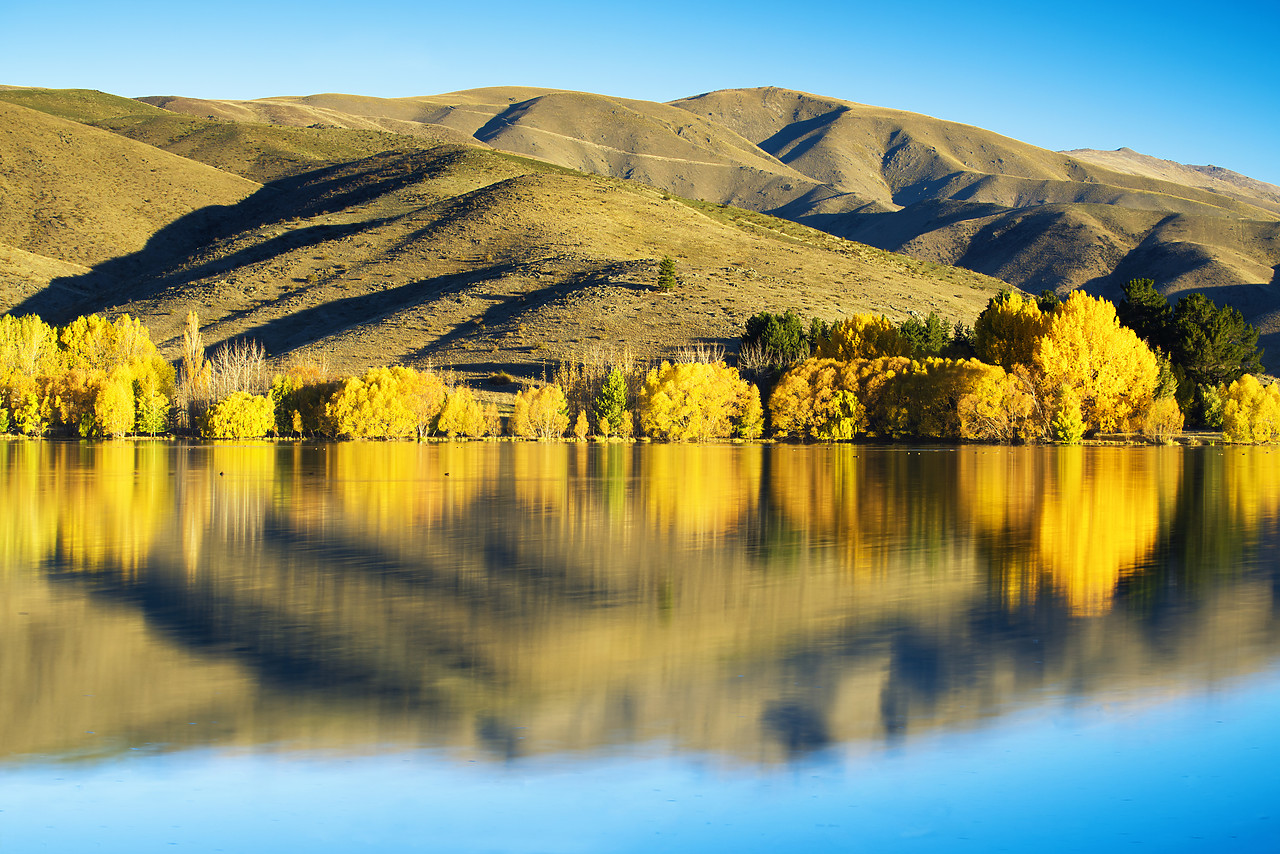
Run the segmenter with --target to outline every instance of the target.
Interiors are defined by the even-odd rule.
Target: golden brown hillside
[[[143,249],[161,230],[181,220],[186,228],[200,228],[201,217],[194,213],[238,202],[258,189],[254,182],[113,134],[0,100],[0,244],[64,264],[90,266]],[[4,281],[14,288],[21,279],[37,285],[64,270],[8,251],[1,261]]]
[[[680,195],[772,213],[842,236],[929,261],[951,263],[994,276],[1031,291],[1085,288],[1115,299],[1123,282],[1134,276],[1152,276],[1166,294],[1205,289],[1219,302],[1233,302],[1266,331],[1274,334],[1272,282],[1280,259],[1277,197],[1263,184],[1220,170],[1155,167],[1147,162],[1048,151],[977,128],[917,114],[775,88],[725,90],[660,104],[525,87],[499,87],[418,98],[380,99],[328,94],[231,105],[262,121],[298,121],[324,112],[354,116],[353,121],[399,121],[430,129],[444,125],[500,148],[602,175],[638,180]]]
[[[48,290],[10,307],[58,321],[88,311],[130,312],[146,319],[156,340],[173,345],[187,310],[199,311],[209,343],[237,336],[258,338],[274,356],[325,359],[334,370],[353,370],[385,362],[449,365],[481,374],[500,368],[529,376],[540,375],[544,365],[591,349],[628,347],[641,357],[658,357],[694,340],[733,343],[750,314],[793,308],[825,318],[867,309],[898,317],[935,310],[949,319],[971,320],[1002,283],[963,271],[915,262],[748,211],[686,202],[641,185],[586,175],[535,161],[468,146],[390,151],[274,181],[213,217],[202,211],[170,225],[140,251],[98,263],[88,274],[63,276]],[[676,259],[682,283],[671,295],[653,289],[658,262],[666,254]],[[221,156],[242,150],[246,136],[228,136]],[[100,133],[126,147],[137,144]]]

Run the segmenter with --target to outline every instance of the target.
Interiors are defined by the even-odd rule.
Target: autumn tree
[[[641,390],[639,404],[641,429],[651,437],[676,441],[697,441],[735,436],[743,438],[757,438],[763,430],[763,415],[758,389],[741,379],[737,370],[722,363],[665,363],[649,371]]]
[[[274,403],[268,395],[253,395],[243,391],[237,391],[208,407],[200,424],[202,437],[216,439],[239,439],[264,437],[275,429]]]
[[[419,372],[407,366],[372,368],[361,376],[348,378],[333,396],[325,409],[338,434],[355,438],[422,438],[434,430],[447,393],[444,383],[432,372]]]
[[[988,364],[998,365],[1009,372],[1016,365],[1030,365],[1037,343],[1047,329],[1049,318],[1035,300],[1026,298],[1019,292],[1005,291],[991,299],[974,324],[973,333],[973,344],[977,357]]]
[[[1233,382],[1226,390],[1222,425],[1224,434],[1228,441],[1244,443],[1264,443],[1280,440],[1280,386],[1273,383],[1264,386],[1257,378],[1250,374],[1246,374]]]
[[[815,356],[846,361],[911,355],[914,348],[912,343],[902,337],[897,326],[885,317],[871,314],[858,314],[834,324],[829,333],[818,345]]]
[[[853,363],[830,359],[812,358],[800,363],[783,375],[770,396],[769,408],[773,430],[776,435],[832,441],[849,440],[865,430],[864,409],[858,398],[859,385],[856,367]]]
[[[563,391],[558,385],[550,384],[539,387],[526,389],[517,393],[512,419],[512,433],[525,438],[550,439],[563,437],[569,425],[568,405]]]
[[[483,409],[467,386],[457,386],[448,393],[438,419],[436,431],[450,438],[461,435],[476,438],[483,437],[487,431],[487,424]]]
[[[1038,384],[1045,399],[1057,402],[1054,410],[1070,408],[1072,401],[1077,402],[1086,428],[1107,432],[1134,427],[1134,418],[1144,412],[1153,400],[1159,372],[1155,355],[1130,328],[1120,326],[1113,303],[1076,291],[1050,316],[1047,330],[1035,343],[1032,364],[1038,375]]]

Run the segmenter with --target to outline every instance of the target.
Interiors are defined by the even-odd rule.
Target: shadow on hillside
[[[63,324],[78,316],[142,299],[250,264],[268,259],[284,251],[337,238],[380,224],[374,220],[344,225],[324,225],[292,230],[219,258],[211,250],[218,242],[265,227],[359,206],[447,169],[448,155],[420,152],[387,152],[350,163],[329,167],[269,183],[235,205],[202,207],[158,230],[138,252],[101,262],[85,275],[58,278],[11,310],[13,315],[38,314],[48,323]]]

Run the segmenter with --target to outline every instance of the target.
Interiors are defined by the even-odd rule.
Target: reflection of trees
[[[952,488],[956,455],[954,451],[904,451],[883,454],[860,446],[834,445],[822,447],[777,447],[771,459],[769,486],[772,502],[789,524],[807,533],[811,542],[833,549],[845,570],[857,577],[871,579],[901,568],[904,561],[935,569],[944,568],[954,562],[956,504]]]
[[[1097,448],[1067,447],[1022,449],[1005,453],[963,452],[956,495],[970,517],[976,540],[988,558],[997,588],[1011,607],[1031,603],[1046,589],[1063,598],[1075,615],[1099,614],[1109,609],[1117,583],[1149,559],[1161,531],[1170,525],[1183,453],[1174,449]]]
[[[1137,602],[1140,582],[1158,594],[1162,550],[1177,549],[1170,566],[1206,565],[1195,553],[1193,514],[1219,511],[1209,524],[1218,539],[1274,537],[1280,473],[1260,448],[1241,459],[1160,449],[962,449],[914,451],[860,447],[713,447],[483,443],[214,446],[46,445],[1,445],[0,493],[18,512],[0,522],[7,568],[45,561],[59,571],[97,560],[94,575],[54,572],[61,581],[108,593],[118,621],[89,642],[67,626],[59,667],[81,675],[102,667],[124,686],[148,679],[131,661],[160,672],[192,658],[250,678],[219,701],[188,679],[181,690],[214,705],[233,738],[308,738],[339,743],[405,736],[510,755],[526,750],[659,737],[695,747],[783,759],[852,739],[908,735],[923,726],[996,713],[1047,686],[1084,691],[1197,667],[1214,637],[1258,639],[1233,668],[1268,656],[1276,643],[1268,612],[1243,606],[1255,591],[1226,573],[1211,576],[1194,624],[1170,608],[1166,633],[1150,635],[1142,609],[1107,607],[1117,585]],[[33,672],[6,663],[30,638],[0,635],[0,672],[29,694]],[[125,527],[115,514],[88,515],[98,501],[118,503],[152,519]],[[154,708],[193,714],[190,703],[147,683]],[[779,529],[791,539],[785,556],[760,547]],[[86,651],[91,646],[121,651],[113,670]],[[60,681],[53,703],[74,703],[74,680]],[[1193,481],[1206,484],[1196,504],[1186,497]],[[139,714],[123,698],[116,720]],[[85,530],[66,548],[63,528]]]

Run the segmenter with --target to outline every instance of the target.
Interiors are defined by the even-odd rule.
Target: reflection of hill
[[[204,446],[1,444],[0,493],[26,514],[5,522],[0,597],[39,619],[0,624],[0,676],[4,685],[0,750],[82,749],[86,730],[156,742],[225,739],[334,745],[423,741],[506,754],[655,738],[756,759],[782,758],[839,742],[906,736],[923,726],[963,724],[1051,694],[1171,691],[1183,680],[1254,671],[1276,651],[1269,564],[1250,562],[1259,537],[1274,538],[1280,479],[1267,452],[1012,449],[888,450],[855,447],[475,445]],[[78,699],[88,684],[100,698],[90,721]],[[1197,532],[1185,520],[1210,506],[1220,508]],[[199,720],[220,720],[214,732],[181,727]],[[1194,542],[1212,542],[1203,560]]]

